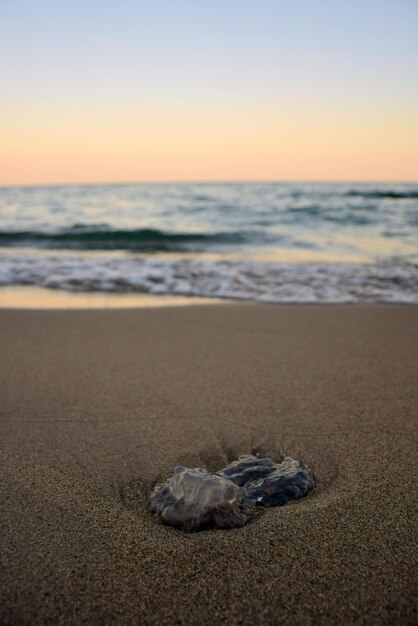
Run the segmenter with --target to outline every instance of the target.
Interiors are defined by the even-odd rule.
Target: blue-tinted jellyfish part
[[[290,500],[299,498],[307,493],[315,484],[312,472],[303,464],[287,456],[280,464],[276,464],[269,458],[260,459],[251,455],[241,456],[241,457],[217,473],[244,488],[246,495],[257,503],[269,507],[282,505]]]
[[[238,460],[233,462],[225,468],[217,472],[217,474],[232,481],[239,486],[244,486],[247,482],[256,480],[264,477],[270,474],[277,467],[271,458],[263,458],[261,459],[251,455],[240,456]]]
[[[281,506],[290,500],[294,500],[300,498],[313,488],[315,484],[313,474],[307,467],[299,463],[297,468],[293,467],[291,472],[286,466],[282,469],[280,467],[264,478],[246,483],[244,487],[247,496],[255,500],[257,504],[261,504],[267,507]]]

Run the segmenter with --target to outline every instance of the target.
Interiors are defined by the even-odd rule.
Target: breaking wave
[[[375,264],[284,264],[247,261],[213,261],[197,259],[168,259],[139,255],[117,256],[111,255],[41,254],[20,252],[15,254],[10,251],[0,254],[0,285],[28,285],[82,292],[142,293],[158,295],[183,295],[246,300],[277,303],[335,303],[384,302],[418,304],[418,265],[397,261]]]
[[[135,229],[113,229],[105,225],[99,226],[75,225],[55,232],[35,231],[0,231],[0,246],[7,247],[36,247],[54,249],[108,250],[163,251],[199,250],[211,245],[229,245],[246,243],[248,236],[245,232],[218,232],[210,233],[188,232],[166,232],[161,230],[149,228]],[[251,232],[251,240],[258,234]],[[259,233],[258,237],[263,237],[263,233]]]
[[[381,190],[352,190],[346,193],[347,196],[359,197],[381,199],[418,199],[418,191],[403,191]]]

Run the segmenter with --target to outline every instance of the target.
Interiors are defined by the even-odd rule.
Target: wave
[[[418,304],[418,265],[394,259],[391,263],[371,265],[341,264],[285,264],[242,261],[214,261],[190,259],[162,259],[158,257],[101,255],[94,258],[90,255],[64,254],[50,256],[46,253],[16,253],[9,251],[0,254],[0,285],[27,285],[81,292],[144,293],[158,295],[168,295],[197,296],[277,303],[297,302],[310,303],[357,303],[384,302]]]
[[[245,243],[249,238],[260,237],[261,233],[229,232],[199,233],[181,232],[168,232],[150,228],[136,229],[112,229],[104,225],[99,227],[97,226],[75,225],[71,227],[55,232],[33,231],[0,231],[0,246],[7,247],[31,247],[90,250],[124,250],[147,251],[175,251],[204,249],[208,246],[219,245],[229,245]]]
[[[378,190],[351,190],[344,195],[348,196],[369,198],[380,199],[418,199],[418,191],[412,191]]]

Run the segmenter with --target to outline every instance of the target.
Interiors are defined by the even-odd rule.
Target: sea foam
[[[126,256],[99,254],[90,255],[63,253],[56,254],[18,251],[0,253],[0,285],[27,285],[78,292],[137,293],[233,299],[275,303],[349,303],[392,302],[418,304],[418,268],[415,264],[398,262],[372,265],[338,264],[293,264],[265,263],[241,260],[231,261],[149,257],[134,254]]]

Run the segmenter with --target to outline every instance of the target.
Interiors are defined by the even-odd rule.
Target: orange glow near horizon
[[[122,110],[55,110],[46,106],[31,110],[30,117],[23,111],[7,111],[0,126],[0,185],[142,181],[269,180],[379,180],[417,181],[418,176],[418,123],[412,112],[392,112],[391,118],[370,110],[335,111],[307,106],[276,111],[264,109],[231,110]]]

